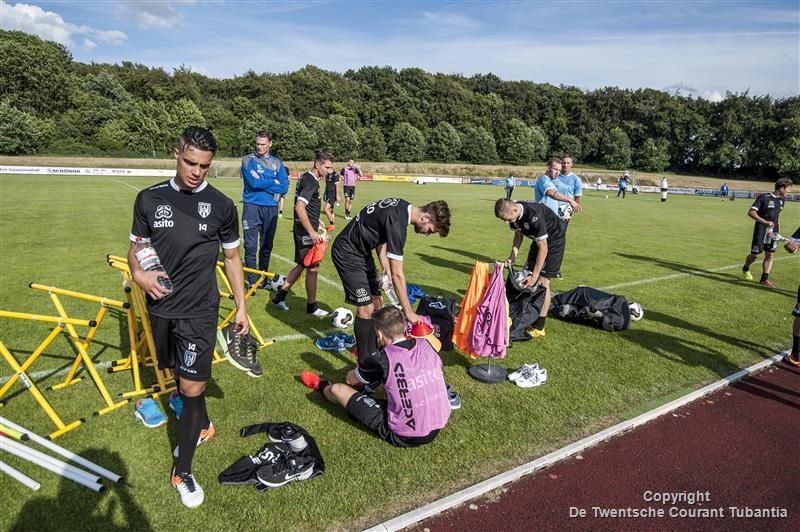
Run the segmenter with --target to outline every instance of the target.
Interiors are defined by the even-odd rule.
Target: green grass
[[[151,431],[133,423],[132,404],[101,418],[88,415],[103,404],[90,380],[47,395],[65,420],[89,416],[87,423],[56,441],[128,477],[131,487],[112,487],[105,495],[93,493],[4,454],[3,459],[42,482],[42,490],[34,494],[3,475],[0,480],[3,497],[0,524],[43,529],[85,530],[132,529],[285,529],[358,528],[378,522],[537,457],[617,421],[644,407],[664,403],[680,392],[708,383],[788,347],[790,335],[789,313],[800,276],[800,260],[781,251],[771,277],[780,288],[773,291],[739,280],[739,266],[748,251],[752,226],[746,213],[749,202],[672,195],[663,205],[655,194],[630,196],[624,201],[589,192],[584,200],[585,212],[574,218],[569,233],[563,281],[553,283],[559,292],[581,284],[602,287],[696,271],[700,273],[612,289],[645,306],[645,319],[624,332],[615,334],[550,319],[544,340],[514,345],[503,365],[510,368],[534,361],[549,369],[548,385],[528,391],[509,384],[484,385],[470,379],[465,370],[474,362],[457,353],[443,353],[446,378],[461,392],[463,404],[433,444],[410,450],[395,449],[354,425],[346,415],[300,385],[296,376],[307,367],[339,380],[354,365],[351,356],[319,352],[310,340],[330,324],[305,317],[302,286],[286,301],[292,309],[287,315],[273,310],[262,293],[250,301],[250,314],[262,332],[270,336],[306,334],[308,339],[278,342],[260,353],[266,376],[256,381],[227,364],[215,365],[208,393],[208,410],[219,431],[218,439],[198,450],[193,468],[206,490],[206,504],[195,511],[184,511],[168,481],[176,423]],[[155,178],[1,176],[0,181],[0,309],[56,314],[46,294],[27,288],[29,281],[122,299],[119,274],[104,263],[106,253],[125,254],[135,191],[159,180]],[[433,199],[446,198],[453,209],[454,226],[449,238],[409,236],[405,262],[407,278],[431,293],[462,297],[474,259],[506,258],[513,234],[492,215],[493,201],[502,190],[486,186],[361,183],[356,204],[395,194],[417,204]],[[249,487],[221,487],[215,477],[240,456],[257,450],[264,437],[239,438],[237,429],[252,423],[286,420],[298,423],[315,436],[328,467],[323,477],[259,495]],[[47,335],[47,325],[0,318],[0,338],[21,361]],[[49,433],[54,427],[18,384],[0,414],[40,433]],[[112,361],[127,353],[126,341],[120,339],[124,321],[114,314],[105,320],[89,353],[98,362]],[[30,370],[36,372],[67,367],[75,355],[60,337]],[[280,220],[274,253],[292,257],[291,218]],[[343,304],[341,288],[321,282],[318,300],[329,309]],[[68,311],[74,317],[93,318],[97,306],[65,298]],[[103,375],[113,394],[131,388],[130,374]],[[800,220],[800,204],[789,203],[783,213],[785,232]],[[212,184],[238,201],[241,181],[220,179]],[[339,279],[329,261],[323,264],[321,274],[332,280]],[[271,269],[285,273],[290,265],[275,257]],[[58,383],[58,377],[42,377],[39,386]],[[0,361],[0,376],[10,375],[10,369]],[[517,199],[532,192],[518,188]]]

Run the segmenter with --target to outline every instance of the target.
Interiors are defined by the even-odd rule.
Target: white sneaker
[[[310,313],[314,316],[320,318],[328,316],[331,313],[325,310],[318,308],[312,313]]]
[[[175,469],[173,469],[171,477],[171,484],[176,488],[180,495],[182,503],[189,508],[195,508],[201,505],[204,501],[204,492],[202,488],[191,473],[183,473],[179,475],[175,475]]]
[[[547,382],[547,370],[544,368],[540,368],[539,370],[531,372],[530,377],[522,379],[516,381],[517,386],[524,388],[531,388],[539,386]]]
[[[516,371],[512,373],[507,376],[508,380],[515,382],[522,378],[527,378],[532,371],[538,371],[539,367],[537,362],[533,364],[524,364]]]
[[[284,301],[283,303],[283,301],[276,304],[279,309],[283,311],[289,311],[289,308]]]

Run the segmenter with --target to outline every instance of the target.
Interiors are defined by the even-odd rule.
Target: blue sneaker
[[[140,421],[148,428],[157,428],[167,423],[167,419],[156,402],[150,398],[137,400],[135,408],[135,419]]]
[[[169,397],[169,405],[175,414],[176,419],[180,419],[181,411],[182,413],[183,403],[182,398],[177,391],[173,391]]]
[[[352,349],[356,344],[355,337],[342,332],[335,332],[334,336],[342,340],[344,345],[345,349]]]
[[[320,349],[327,351],[333,351],[340,352],[345,350],[345,345],[344,340],[335,334],[326,337],[315,340],[315,345]]]

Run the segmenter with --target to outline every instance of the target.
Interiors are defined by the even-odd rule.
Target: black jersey
[[[379,349],[368,356],[361,362],[357,366],[355,372],[357,378],[364,384],[370,385],[374,388],[385,383],[390,374],[389,361],[387,354],[383,349]],[[407,339],[394,344],[404,349],[409,350],[415,347],[416,339]]]
[[[781,210],[784,208],[784,198],[773,194],[772,192],[767,194],[763,194],[756,198],[750,209],[755,209],[759,217],[760,217],[767,221],[773,222],[777,226]]]
[[[353,251],[363,256],[367,256],[380,245],[387,243],[387,255],[390,259],[403,260],[403,251],[407,236],[407,227],[410,223],[411,209],[411,204],[404,200],[396,198],[388,198],[370,204],[361,210],[358,214],[342,231],[338,236],[335,243],[345,244]]]
[[[796,239],[800,239],[800,227],[799,225],[797,229],[791,236],[791,237]]]
[[[181,191],[172,179],[140,191],[135,201],[133,221],[130,238],[134,242],[138,237],[151,242],[173,285],[173,293],[160,300],[148,300],[148,311],[154,315],[165,318],[185,318],[203,316],[218,312],[219,296],[216,277],[216,265],[220,244],[224,249],[239,247],[238,213],[234,202],[206,182],[193,191]]]
[[[544,204],[532,201],[522,201],[518,202],[523,208],[523,213],[518,219],[508,224],[512,230],[521,232],[526,237],[536,240],[541,240],[549,238],[556,238],[562,235],[561,224],[558,218],[552,210]]]
[[[334,171],[329,173],[326,177],[325,182],[325,189],[324,196],[326,200],[335,200],[336,196],[336,187],[339,180],[339,174]]]
[[[299,200],[306,204],[306,210],[309,221],[313,229],[317,230],[319,223],[321,204],[319,189],[319,180],[310,172],[305,172],[297,182],[295,196],[295,206]],[[299,226],[304,234],[305,230],[299,220],[296,211],[294,216],[295,225]]]

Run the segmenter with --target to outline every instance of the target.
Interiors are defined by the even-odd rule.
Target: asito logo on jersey
[[[159,205],[156,207],[155,216],[156,219],[153,223],[153,228],[170,228],[174,226],[174,222],[171,220],[172,216],[172,209],[170,205]]]
[[[209,216],[211,212],[211,204],[206,202],[198,202],[197,206],[198,210],[198,214],[203,218],[205,218]]]

